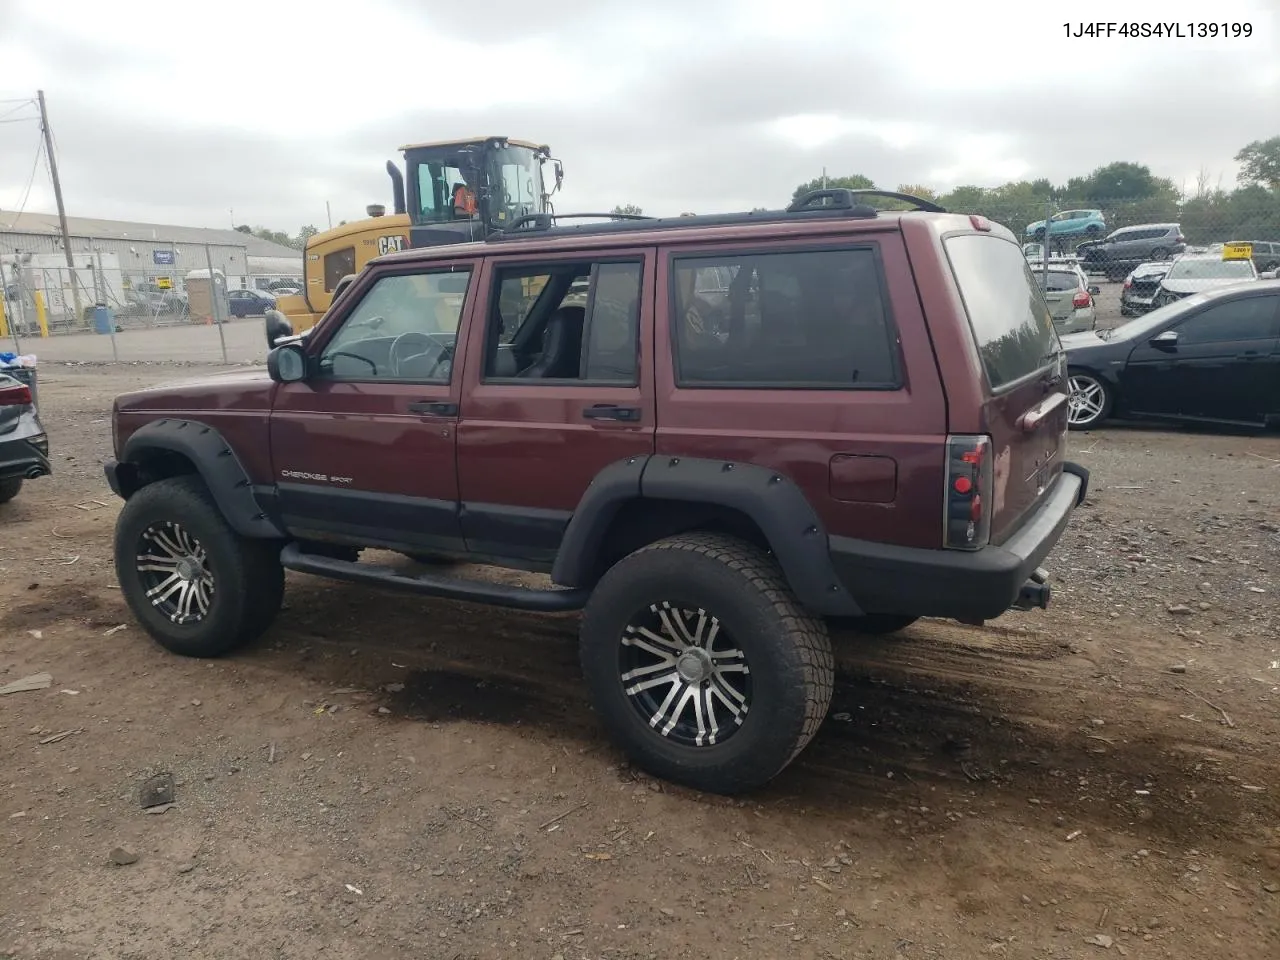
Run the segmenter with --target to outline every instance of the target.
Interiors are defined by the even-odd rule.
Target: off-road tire
[[[114,550],[116,571],[122,593],[135,618],[158,643],[175,654],[193,657],[220,657],[257,639],[272,623],[282,605],[285,575],[279,560],[280,542],[240,537],[227,523],[200,477],[188,475],[156,481],[139,490],[127,500],[117,519]],[[137,560],[142,535],[153,523],[177,523],[204,548],[214,587],[208,613],[195,623],[175,623],[149,601]]]
[[[673,782],[719,794],[734,794],[761,786],[785,768],[812,739],[826,716],[833,692],[834,660],[826,623],[803,609],[790,590],[779,566],[764,550],[736,538],[710,533],[676,535],[641,548],[610,567],[596,586],[585,608],[580,631],[580,661],[594,706],[611,735],[643,770]],[[749,669],[751,691],[743,719],[718,744],[695,746],[673,741],[653,726],[627,693],[622,675],[623,637],[633,619],[665,603],[709,614],[741,652]]]
[[[19,477],[14,477],[0,480],[0,504],[6,503],[15,498],[22,488],[23,484],[23,478]]]

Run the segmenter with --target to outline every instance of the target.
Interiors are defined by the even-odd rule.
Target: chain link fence
[[[46,241],[36,251],[0,254],[3,295],[0,317],[0,353],[14,353],[57,362],[164,361],[231,363],[262,359],[264,337],[249,339],[248,329],[261,333],[261,316],[267,302],[248,292],[284,293],[301,288],[301,277],[252,273],[247,249],[223,244],[158,244],[143,252],[152,262],[139,267],[135,248],[119,241],[98,243],[73,237],[73,267],[66,266],[65,254]]]

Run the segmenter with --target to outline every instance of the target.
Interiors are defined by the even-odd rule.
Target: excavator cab
[[[311,329],[330,308],[351,277],[360,273],[371,259],[405,248],[450,244],[483,239],[523,216],[553,212],[550,199],[563,183],[563,167],[545,145],[493,136],[465,140],[415,144],[401,147],[405,160],[404,171],[392,160],[385,165],[392,182],[394,213],[388,216],[382,204],[369,205],[367,219],[339,225],[309,238],[304,251],[304,289],[297,295],[279,298],[277,308],[283,316],[268,318],[265,332],[269,346],[279,337],[297,335]],[[548,191],[542,172],[548,163],[552,165],[555,183]]]
[[[563,183],[563,166],[550,155],[549,146],[501,137],[488,137],[469,140],[414,144],[401,147],[405,157],[405,207],[410,219],[410,247],[420,247],[482,239],[525,215],[551,212],[550,197]],[[552,163],[556,180],[550,191],[546,187],[543,172],[546,164]]]

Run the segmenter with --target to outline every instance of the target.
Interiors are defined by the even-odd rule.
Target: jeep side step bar
[[[351,561],[305,552],[295,543],[289,543],[281,550],[280,561],[286,569],[342,581],[364,583],[417,594],[539,612],[564,612],[582,609],[588,599],[589,591],[584,589],[535,589],[432,574],[407,574],[390,567]]]

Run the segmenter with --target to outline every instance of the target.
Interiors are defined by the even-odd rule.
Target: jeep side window
[[[636,384],[638,373],[639,335],[639,305],[643,264],[638,260],[606,262],[559,262],[553,265],[500,269],[486,329],[484,381],[511,379]]]
[[[710,258],[677,258],[674,263],[672,299],[677,383],[683,387],[707,386],[894,389],[899,385],[897,336],[887,305],[881,269],[873,247],[838,250],[733,255]],[[729,286],[719,303],[706,296],[701,276],[712,269],[721,271]]]
[[[471,274],[469,267],[447,271],[386,276],[379,279],[348,314],[341,328],[325,347],[320,358],[320,374],[337,379],[368,380],[406,380],[414,382],[449,382],[452,356]]]

